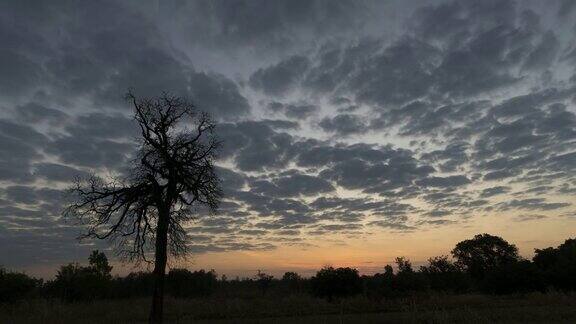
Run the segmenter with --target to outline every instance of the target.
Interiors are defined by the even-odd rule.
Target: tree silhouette
[[[89,264],[95,273],[107,279],[111,279],[111,271],[113,267],[109,265],[108,260],[106,256],[103,252],[99,252],[98,250],[93,250],[89,257]]]
[[[395,259],[395,263],[397,264],[399,274],[400,273],[409,273],[413,272],[412,265],[409,259],[408,259],[404,257],[398,257]]]
[[[326,297],[329,301],[333,301],[334,298],[351,296],[362,292],[362,282],[357,269],[346,267],[334,268],[330,266],[327,266],[318,271],[315,276],[310,279],[312,288],[314,294],[320,297]]]
[[[115,241],[121,255],[136,261],[147,260],[147,256],[154,250],[154,287],[152,307],[149,322],[162,323],[164,283],[167,255],[181,256],[187,254],[185,223],[193,219],[199,204],[211,211],[215,211],[219,203],[221,191],[213,163],[219,143],[214,134],[215,124],[206,113],[199,112],[189,101],[165,93],[158,97],[138,99],[130,91],[126,96],[135,111],[134,118],[141,130],[138,154],[125,178],[106,181],[96,175],[84,180],[78,180],[71,191],[76,201],[64,210],[64,217],[75,217],[88,226],[88,230],[81,238],[111,239]]]
[[[547,284],[563,290],[576,290],[576,276],[573,275],[576,273],[576,239],[568,239],[556,248],[551,247],[543,249],[536,249],[533,259],[534,264],[544,273],[547,283]]]
[[[520,260],[517,247],[509,243],[500,237],[487,234],[478,234],[472,239],[461,241],[456,246],[451,252],[456,260],[456,264],[466,270],[473,278],[477,279],[481,278],[489,271],[497,268],[500,266]]]

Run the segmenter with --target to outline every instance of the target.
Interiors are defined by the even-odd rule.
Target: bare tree
[[[168,253],[179,257],[187,253],[187,235],[184,227],[187,222],[193,220],[199,207],[215,212],[221,196],[221,190],[214,166],[215,154],[219,145],[214,133],[215,124],[206,113],[199,112],[192,104],[183,99],[164,93],[161,97],[138,99],[130,91],[127,96],[135,111],[134,119],[140,125],[141,135],[137,156],[131,165],[129,174],[121,179],[106,181],[96,175],[84,180],[78,180],[70,190],[75,201],[64,210],[64,216],[78,219],[89,228],[80,238],[112,239],[121,255],[133,261],[148,261],[147,256],[154,252],[154,289],[149,323],[162,323],[164,280]]]

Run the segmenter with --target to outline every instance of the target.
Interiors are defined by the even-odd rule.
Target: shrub
[[[533,259],[534,264],[542,271],[544,278],[546,284],[560,290],[576,290],[576,260],[576,239],[569,239],[556,248],[536,249]]]
[[[470,290],[471,286],[470,277],[457,266],[449,260],[447,256],[439,256],[428,259],[428,266],[420,266],[420,272],[424,277],[428,288],[439,291],[461,293]]]
[[[313,293],[317,296],[326,298],[330,301],[338,297],[346,297],[358,294],[362,292],[362,282],[357,270],[348,267],[342,268],[325,267],[317,272],[315,276],[311,278],[311,282]]]
[[[112,267],[108,265],[108,261],[104,253],[94,250],[89,257],[89,266],[85,267],[75,263],[71,263],[65,266],[61,266],[56,276],[55,280],[48,283],[46,288],[51,295],[58,297],[62,300],[67,301],[93,300],[99,298],[105,298],[109,296],[112,287],[111,274]]]
[[[168,293],[175,297],[185,298],[207,296],[213,293],[217,285],[217,277],[215,271],[213,270],[207,272],[202,270],[192,272],[186,269],[172,269],[168,274],[167,279]]]
[[[259,289],[264,293],[269,289],[272,283],[274,277],[263,272],[259,270],[258,271],[255,277],[256,281],[258,284]]]
[[[33,295],[42,284],[42,280],[32,278],[23,273],[9,272],[2,268],[0,268],[0,302],[13,302]]]
[[[497,268],[493,269],[487,273],[481,283],[481,289],[487,293],[500,294],[523,293],[538,291],[544,291],[545,287],[543,282],[541,273],[535,265],[529,261],[525,260],[504,264]]]

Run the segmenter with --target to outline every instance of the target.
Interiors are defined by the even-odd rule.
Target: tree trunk
[[[164,289],[165,269],[167,261],[167,237],[168,229],[169,211],[160,211],[157,227],[155,247],[155,265],[153,274],[154,284],[152,307],[149,319],[149,323],[154,324],[162,323],[163,319],[163,305]]]

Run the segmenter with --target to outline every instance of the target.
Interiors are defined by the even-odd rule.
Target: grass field
[[[547,293],[500,297],[480,295],[441,295],[421,296],[377,302],[361,297],[350,298],[336,303],[331,303],[305,295],[296,295],[280,298],[269,296],[247,299],[224,298],[178,299],[166,299],[166,322],[173,323],[380,323],[576,323],[576,294]],[[0,305],[0,323],[146,323],[149,304],[149,299],[131,299],[129,300],[108,300],[85,303],[64,304],[56,301],[40,300],[25,301],[9,305]]]

